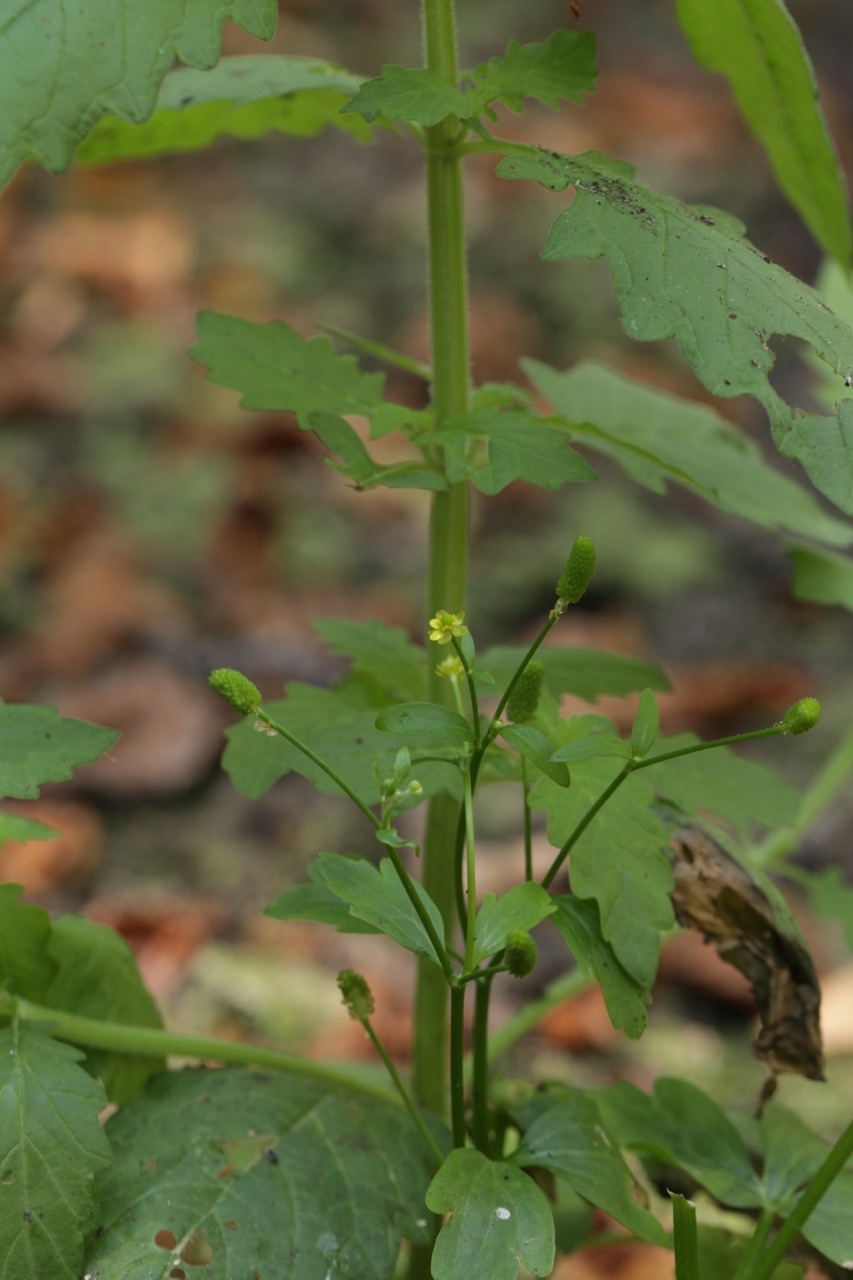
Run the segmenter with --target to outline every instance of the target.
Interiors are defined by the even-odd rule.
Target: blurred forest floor
[[[382,944],[262,919],[263,905],[299,878],[318,849],[375,852],[343,802],[316,798],[309,784],[291,775],[255,804],[241,798],[218,768],[223,728],[234,719],[205,686],[211,667],[238,666],[272,696],[290,679],[331,681],[339,669],[312,632],[312,616],[378,617],[422,635],[427,495],[410,491],[355,493],[323,461],[321,448],[282,414],[246,413],[185,356],[201,308],[290,323],[306,335],[329,323],[427,357],[420,158],[399,138],[363,147],[330,132],[316,140],[223,141],[204,154],[50,176],[27,168],[0,201],[0,696],[118,727],[124,736],[108,757],[24,808],[60,830],[59,840],[3,849],[0,876],[25,883],[30,899],[113,923],[136,947],[145,976],[174,1026],[268,1040],[328,1057],[366,1053],[343,1012],[329,971],[355,962],[375,984],[379,1031],[402,1056],[410,1029],[409,977]],[[523,639],[539,627],[573,536],[585,531],[597,542],[599,566],[591,595],[564,625],[561,641],[631,652],[662,663],[674,687],[663,700],[664,728],[716,735],[766,724],[806,692],[826,699],[826,729],[770,761],[805,780],[851,717],[851,625],[846,612],[792,602],[782,540],[720,515],[683,492],[657,497],[605,472],[599,484],[550,494],[516,485],[474,510],[472,624],[478,645]],[[738,214],[763,252],[809,281],[819,267],[815,246],[775,189],[760,150],[744,132],[723,82],[694,69],[668,3],[582,0],[581,24],[599,38],[600,92],[583,108],[506,117],[504,131],[570,152],[597,148],[634,163],[642,183]],[[487,159],[469,168],[474,373],[478,380],[518,380],[521,354],[566,366],[583,356],[606,359],[640,379],[698,398],[703,393],[670,343],[629,347],[621,331],[603,263],[543,264],[536,258],[560,199],[527,184],[498,182]],[[752,1009],[747,993],[702,945],[676,941],[666,953],[649,1035],[629,1048],[612,1033],[598,998],[583,998],[552,1016],[537,1041],[537,1071],[585,1082],[627,1076],[643,1084],[673,1068],[747,1105],[761,1086],[761,1068],[749,1058]],[[292,0],[284,6],[275,51],[329,57],[366,74],[419,57],[414,5],[387,0]],[[828,984],[829,1087],[786,1082],[782,1098],[831,1127],[837,1124],[853,1045],[852,984],[841,929],[804,920]],[[849,9],[840,0],[791,4],[807,38],[844,165],[853,172],[853,104],[849,76]],[[509,37],[534,40],[574,22],[568,3],[461,5],[466,64],[499,53]],[[849,862],[850,801],[826,815],[802,852],[810,863]],[[493,886],[511,882],[519,845],[510,818],[488,816]],[[763,443],[767,426],[750,403],[720,406]],[[796,352],[779,351],[779,376],[808,391]],[[668,1274],[636,1259],[607,1273],[637,1280]],[[270,51],[228,27],[226,53]],[[389,394],[417,402],[422,387],[395,373]],[[604,1274],[577,1260],[564,1279]],[[624,726],[632,709],[607,706]]]

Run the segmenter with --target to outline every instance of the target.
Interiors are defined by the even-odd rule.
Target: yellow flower
[[[437,674],[442,677],[452,679],[460,679],[464,674],[464,667],[459,657],[455,654],[451,654],[439,662],[435,669]]]
[[[464,622],[464,611],[456,614],[441,609],[435,617],[429,620],[429,640],[443,645],[450,643],[452,638],[458,638],[467,634],[468,629]]]

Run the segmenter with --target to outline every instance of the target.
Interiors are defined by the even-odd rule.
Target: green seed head
[[[576,538],[562,574],[557,585],[558,604],[562,606],[560,613],[569,605],[577,603],[584,595],[589,585],[595,566],[595,548],[590,538],[582,535]]]
[[[544,675],[544,665],[541,661],[533,659],[525,668],[515,686],[507,704],[507,716],[510,722],[523,723],[531,720],[536,712],[542,688]]]
[[[235,710],[243,715],[255,714],[260,709],[262,700],[259,690],[247,677],[233,669],[221,668],[213,671],[209,677],[209,685],[218,694]]]
[[[815,697],[807,697],[801,699],[792,705],[786,712],[782,721],[785,732],[793,735],[797,735],[807,732],[817,724],[821,715],[821,705]]]
[[[342,997],[342,1003],[346,1006],[351,1018],[363,1021],[371,1016],[374,1010],[374,1001],[369,985],[364,977],[351,969],[346,969],[339,972],[337,981]]]
[[[504,961],[511,975],[517,978],[523,978],[531,974],[535,969],[538,958],[537,946],[530,934],[520,929],[514,929],[507,936],[504,954]]]

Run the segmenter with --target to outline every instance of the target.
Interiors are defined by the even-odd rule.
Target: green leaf
[[[77,916],[66,915],[55,919],[46,952],[56,966],[56,972],[45,998],[46,1005],[81,1016],[128,1026],[162,1028],[162,1021],[152,998],[143,983],[130,948],[114,930]],[[101,1081],[111,1102],[124,1103],[140,1095],[149,1077],[156,1072],[165,1069],[165,1059],[125,1054],[91,1048],[85,1050],[84,1068]]]
[[[363,81],[334,64],[308,57],[251,55],[223,58],[213,70],[178,69],[169,73],[163,81],[153,115],[143,124],[127,123],[114,115],[103,118],[78,148],[76,163],[91,164],[203,149],[225,134],[247,140],[273,131],[302,137],[313,136],[329,125],[337,127],[366,142],[374,134],[360,118],[341,116],[341,108]]]
[[[32,156],[53,173],[63,172],[70,164],[76,145],[102,116],[110,112],[136,123],[144,120],[153,112],[160,85],[176,58],[193,67],[212,67],[219,57],[222,26],[227,17],[251,34],[268,40],[274,33],[277,11],[275,0],[195,0],[176,11],[173,0],[147,0],[144,8],[115,6],[114,0],[91,0],[69,8],[62,0],[6,0],[3,16],[3,38],[0,56],[0,183],[5,183],[19,165]]]
[[[641,770],[644,780],[652,783],[659,792],[689,816],[712,813],[723,820],[727,826],[748,838],[753,836],[757,825],[773,828],[793,823],[801,801],[799,793],[790,783],[764,764],[747,758],[726,747],[716,747],[707,751],[690,753],[658,764],[650,763]],[[662,754],[695,744],[699,740],[694,734],[682,734],[669,738],[659,738],[656,754]]]
[[[597,903],[591,899],[582,899],[572,895],[555,896],[556,909],[553,920],[573,955],[582,974],[598,981],[612,1025],[621,1030],[631,1039],[638,1039],[645,1029],[647,1021],[646,1007],[651,1001],[651,988],[642,986],[629,975],[620,963],[611,944],[603,936]]]
[[[280,322],[259,325],[234,317],[202,311],[197,320],[199,341],[188,353],[209,369],[208,380],[242,392],[241,404],[244,408],[293,412],[302,430],[311,429],[310,415],[319,412],[334,415],[358,414],[369,417],[381,404],[385,375],[362,372],[354,356],[336,354],[327,339],[322,337],[306,340],[287,324]]]
[[[0,847],[9,842],[27,842],[33,840],[45,840],[57,836],[58,832],[53,828],[37,820],[26,818],[16,814],[0,813]]]
[[[361,1280],[387,1280],[392,1275],[402,1236],[423,1245],[429,1239],[423,1209],[429,1157],[411,1121],[402,1109],[357,1095],[336,1092],[313,1080],[280,1072],[190,1070],[161,1076],[150,1087],[149,1096],[124,1108],[106,1124],[116,1157],[108,1175],[99,1180],[100,1226],[86,1253],[89,1274],[133,1280],[153,1280],[181,1267],[181,1255],[190,1241],[207,1242],[213,1260],[199,1272],[212,1280],[248,1280],[252,1276],[357,1277]],[[174,1249],[156,1242],[160,1232],[169,1232],[177,1243]],[[196,1270],[186,1258],[188,1276]]]
[[[489,496],[496,494],[515,481],[522,481],[551,490],[558,490],[564,483],[587,482],[596,479],[596,473],[586,461],[568,445],[571,437],[563,426],[546,422],[531,409],[504,410],[496,407],[475,409],[463,416],[449,421],[445,429],[430,433],[428,440],[449,447],[448,479],[455,484],[468,477],[476,487]],[[471,444],[480,446],[479,452],[471,453]]]
[[[352,659],[352,676],[374,684],[389,695],[390,700],[422,700],[426,692],[426,650],[413,642],[402,628],[390,626],[379,619],[361,620],[338,618],[314,618],[313,627],[334,656]]]
[[[629,976],[644,990],[649,989],[657,971],[661,934],[675,922],[669,895],[674,883],[668,854],[669,832],[650,807],[655,797],[652,789],[635,774],[618,789],[573,844],[571,852],[571,881],[573,893],[582,899],[595,899],[600,911],[602,935]],[[577,763],[572,769],[572,787],[560,789],[543,777],[531,791],[531,806],[548,811],[548,839],[559,849],[620,770],[610,761],[596,759]]]
[[[537,654],[545,666],[544,684],[554,694],[569,692],[591,702],[604,695],[623,696],[647,686],[665,691],[669,686],[666,678],[656,665],[631,657],[594,650],[544,645]],[[487,651],[481,658],[482,666],[494,676],[498,691],[503,692],[526,654],[527,650],[519,646],[498,646]]]
[[[41,706],[13,705],[0,702],[0,795],[26,799],[38,798],[41,784],[70,780],[74,768],[93,761],[103,754],[120,736],[117,731],[103,728],[82,721],[60,717],[55,708]]]
[[[355,917],[350,911],[348,903],[319,880],[316,868],[311,864],[308,868],[309,878],[317,883],[296,886],[284,892],[264,909],[264,914],[279,920],[304,920],[333,925],[338,932],[359,933],[379,933],[379,929]]]
[[[426,1203],[434,1213],[451,1215],[439,1234],[433,1254],[431,1273],[435,1280],[468,1280],[476,1275],[492,1280],[516,1280],[519,1266],[523,1265],[535,1276],[549,1276],[554,1263],[554,1224],[548,1201],[535,1182],[512,1164],[490,1160],[474,1149],[456,1149],[448,1156],[427,1190]]]
[[[811,909],[818,915],[838,920],[842,924],[845,934],[848,947],[853,951],[853,885],[846,878],[842,870],[837,865],[818,871],[810,871],[803,878],[803,886],[808,894]]]
[[[563,28],[554,32],[546,41],[521,45],[511,39],[504,57],[496,57],[463,76],[463,80],[473,80],[474,87],[469,96],[478,99],[480,111],[491,102],[500,101],[515,112],[522,112],[524,99],[533,98],[554,109],[562,101],[581,103],[584,94],[595,92],[597,73],[595,50],[595,38],[590,32],[572,32]]]
[[[631,754],[634,760],[638,760],[645,757],[659,736],[660,718],[658,705],[653,693],[650,689],[644,689],[641,695],[632,728],[631,741]]]
[[[771,1103],[764,1107],[760,1123],[763,1158],[763,1177],[765,1204],[784,1217],[789,1212],[798,1193],[807,1186],[829,1153],[829,1145],[809,1130],[796,1115],[776,1103]],[[853,1256],[853,1233],[850,1234],[850,1251],[846,1256]]]
[[[513,1117],[520,1125],[523,1135],[520,1145],[513,1155],[513,1161],[522,1167],[541,1166],[568,1182],[576,1192],[620,1222],[641,1239],[661,1245],[667,1241],[664,1231],[652,1214],[638,1204],[635,1195],[636,1184],[627,1166],[603,1129],[598,1109],[592,1098],[576,1090],[555,1089],[531,1097],[515,1110]]]
[[[674,337],[682,354],[711,393],[725,397],[754,395],[767,409],[777,449],[800,462],[815,485],[848,514],[853,513],[853,399],[841,399],[833,417],[808,413],[785,403],[768,379],[775,360],[768,341],[775,335],[799,337],[812,346],[817,356],[837,374],[840,395],[853,365],[853,329],[831,312],[816,292],[771,263],[743,238],[743,226],[728,214],[685,205],[622,178],[613,177],[594,155],[571,157],[533,149],[525,156],[515,152],[498,165],[499,176],[535,180],[555,191],[573,183],[576,198],[553,226],[542,256],[550,261],[566,257],[607,258],[625,331],[636,341]]]
[[[652,1095],[648,1096],[632,1085],[623,1083],[593,1094],[610,1136],[622,1146],[637,1150],[686,1170],[723,1204],[738,1208],[760,1207],[764,1199],[759,1177],[752,1168],[749,1153],[737,1131],[720,1108],[696,1087],[683,1080],[661,1078],[655,1085]]]
[[[824,250],[848,267],[851,251],[849,212],[842,169],[818,99],[818,89],[813,69],[794,20],[780,0],[722,0],[711,10],[703,0],[677,0],[676,13],[698,63],[706,69],[726,75],[745,121],[767,151],[781,189],[803,218]]]
[[[265,704],[266,710],[336,770],[367,805],[379,802],[379,790],[372,770],[375,762],[384,775],[391,772],[399,743],[377,728],[375,705],[366,705],[356,689],[329,690],[294,682],[287,687],[287,699]],[[257,799],[291,769],[310,779],[323,794],[341,795],[340,789],[319,766],[283,739],[256,732],[249,717],[226,731],[227,744],[222,763],[237,790],[250,798]],[[429,762],[417,764],[417,776],[427,797],[444,789],[460,795],[459,773],[454,765]]]
[[[41,1030],[15,1022],[0,1031],[0,1238],[0,1273],[11,1280],[78,1280],[83,1272],[83,1238],[97,1223],[98,1206],[95,1197],[94,1174],[111,1162],[110,1148],[97,1119],[106,1102],[102,1089],[77,1065],[80,1052],[51,1038]]]
[[[51,933],[50,916],[39,907],[22,904],[19,899],[23,891],[21,885],[3,884],[0,888],[0,985],[6,986],[14,994],[36,1003],[44,1003],[56,966],[48,955],[47,948]]]
[[[328,460],[333,469],[353,480],[357,488],[366,490],[380,485],[391,488],[413,488],[436,491],[447,489],[447,481],[443,475],[416,461],[384,465],[374,461],[360,437],[352,426],[341,418],[330,414],[312,413],[307,415],[307,425],[329,451],[343,459],[340,463]]]
[[[349,858],[330,853],[320,853],[314,862],[317,878],[330,890],[350,906],[352,914],[393,939],[406,949],[438,963],[435,951],[427,933],[390,860],[383,858],[377,868],[362,858]],[[414,881],[415,890],[440,938],[444,937],[444,927],[439,910],[420,884]]]
[[[381,74],[363,84],[354,98],[342,108],[343,112],[358,112],[366,121],[371,122],[382,116],[390,120],[433,126],[452,114],[463,117],[470,114],[465,96],[435,72],[425,68],[413,69],[388,63],[381,68]]]
[[[513,930],[530,930],[554,911],[553,899],[540,885],[529,882],[517,885],[498,898],[493,894],[487,893],[477,913],[474,954],[472,964],[476,965],[504,948],[508,934]]]
[[[473,741],[473,729],[469,722],[458,712],[431,702],[409,702],[394,705],[382,711],[376,718],[377,728],[389,733],[439,741],[450,744],[465,744]]]
[[[520,724],[501,726],[500,735],[521,754],[559,786],[568,787],[571,780],[569,772],[565,764],[555,763],[552,758],[554,750],[553,745],[546,735],[532,725]]]
[[[815,601],[825,605],[839,605],[853,611],[853,559],[813,547],[795,546],[789,548],[786,553],[794,566],[792,591],[795,599]]]
[[[532,383],[571,429],[576,442],[612,458],[629,478],[657,493],[665,492],[668,483],[677,484],[726,512],[770,529],[782,529],[844,546],[851,541],[850,524],[825,513],[811,490],[766,464],[755,444],[708,406],[690,402],[644,384],[594,362],[585,362],[561,373],[535,360],[521,362]]]
[[[849,1268],[849,1262],[853,1257],[853,1170],[846,1169],[837,1176],[802,1228],[802,1234],[815,1248],[845,1270]]]
[[[560,747],[552,754],[552,760],[570,762],[600,758],[613,758],[630,759],[631,750],[628,744],[616,735],[605,732],[593,732]]]

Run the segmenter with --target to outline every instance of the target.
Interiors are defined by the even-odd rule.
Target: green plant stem
[[[776,830],[756,847],[756,857],[758,864],[766,868],[771,867],[796,849],[804,832],[813,824],[833,798],[842,785],[847,785],[853,768],[853,726],[803,793],[794,822],[789,826]],[[783,870],[786,876],[795,869],[787,867]]]
[[[410,1095],[372,1025],[369,1018],[359,1018],[366,1033],[381,1059],[403,1104],[421,1135],[426,1145],[432,1154],[437,1167],[442,1164],[444,1156],[414,1105]]]
[[[445,945],[438,935],[431,919],[397,850],[391,846],[387,846],[388,853],[400,881],[429,938],[448,985],[454,988],[457,984],[457,977],[452,967]]]
[[[335,1087],[355,1091],[399,1105],[399,1097],[386,1086],[371,1082],[345,1068],[330,1067],[267,1048],[210,1037],[179,1034],[158,1028],[133,1026],[79,1016],[0,992],[0,1015],[40,1024],[55,1038],[83,1046],[136,1056],[164,1057],[169,1056],[208,1060],[235,1065],[265,1067],[311,1078]]]
[[[620,772],[604,790],[578,823],[557,854],[541,882],[543,887],[547,889],[553,881],[574,845],[605,804],[635,768],[634,762],[629,760]]]
[[[530,883],[533,879],[532,866],[532,818],[529,800],[529,785],[526,759],[521,757],[521,770],[523,801],[524,847],[524,860],[525,880]]]
[[[466,837],[466,870],[467,904],[466,941],[463,968],[464,973],[470,973],[474,968],[474,956],[476,937],[476,873],[475,840],[473,805],[473,793],[470,772],[466,771],[464,778],[464,798],[463,802]]]
[[[459,641],[453,636],[452,641],[456,654],[464,668],[469,695],[474,733],[474,750],[478,748],[481,737],[481,721],[478,700],[473,675],[466,662]]]
[[[696,1215],[695,1205],[681,1195],[670,1194],[673,1212],[673,1226],[675,1269],[676,1280],[700,1280]]]
[[[476,983],[472,1054],[473,1077],[472,1086],[473,1133],[475,1145],[485,1154],[489,1154],[490,1139],[488,1117],[488,1021],[491,990],[494,974],[490,974]]]
[[[381,821],[341,776],[322,758],[261,708],[257,713],[256,718],[267,725],[325,772],[328,776],[366,817],[377,830],[381,827]]]
[[[749,1274],[749,1280],[771,1280],[774,1271],[784,1259],[795,1238],[834,1180],[844,1167],[853,1154],[853,1122],[851,1122],[837,1141],[782,1225],[774,1241]],[[733,1280],[747,1280],[737,1275]]]
[[[550,984],[541,997],[528,1003],[489,1036],[487,1050],[489,1063],[495,1061],[532,1030],[550,1010],[592,985],[593,980],[576,969]],[[466,1080],[472,1080],[474,1069],[473,1056],[466,1057],[464,1072]]]
[[[456,124],[449,120],[426,130],[426,161],[432,386],[432,404],[436,427],[467,410],[469,397],[470,373],[466,260],[461,160],[454,151]],[[441,610],[465,611],[468,568],[469,506],[467,484],[458,484],[433,495],[431,508],[427,619]],[[413,1080],[415,1099],[423,1107],[444,1115],[447,1092],[447,981],[428,959],[418,959]],[[430,801],[423,850],[423,884],[443,917],[446,941],[452,937],[454,922],[454,839],[459,813],[459,803],[445,794]],[[458,79],[454,0],[421,0],[426,67],[453,85]],[[434,669],[441,653],[434,644],[431,648],[429,697],[446,706],[451,693]],[[410,1275],[429,1275],[428,1264],[414,1249]]]
[[[466,1143],[464,1079],[464,1006],[466,987],[461,985],[450,992],[450,1089],[452,1129],[455,1148],[464,1147]]]
[[[741,1255],[734,1273],[732,1280],[752,1280],[754,1270],[765,1247],[774,1219],[774,1213],[765,1207],[759,1214],[753,1233]]]

